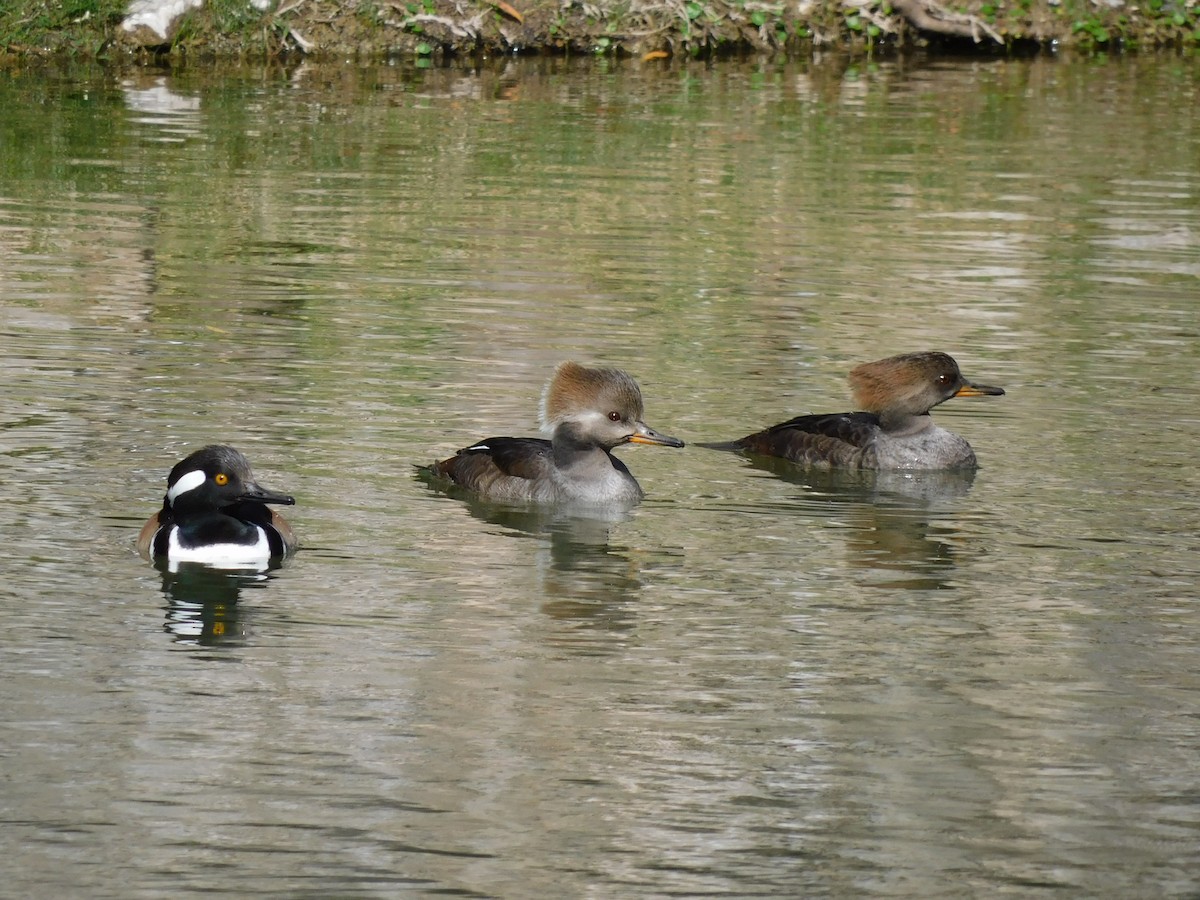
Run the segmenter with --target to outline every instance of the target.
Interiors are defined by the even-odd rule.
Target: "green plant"
[[[125,14],[125,3],[121,0],[70,0],[60,3],[49,0],[38,2],[16,2],[0,3],[0,49],[16,49],[33,46],[72,53],[89,53],[107,42]]]
[[[1093,18],[1088,20],[1076,21],[1073,26],[1073,32],[1077,34],[1082,33],[1089,35],[1094,42],[1103,44],[1108,42],[1112,38],[1106,27],[1097,19]]]

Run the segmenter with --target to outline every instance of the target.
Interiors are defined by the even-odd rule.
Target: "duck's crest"
[[[541,422],[543,431],[552,431],[566,419],[588,412],[606,415],[613,410],[640,421],[644,413],[640,389],[636,381],[623,370],[604,367],[588,367],[573,361],[563,361],[556,369],[543,392]]]
[[[932,373],[938,371],[957,372],[957,363],[945,353],[935,351],[903,354],[859,365],[849,373],[849,379],[857,407],[863,411],[882,414],[895,410],[902,410],[915,414],[926,412],[930,405],[927,398]]]

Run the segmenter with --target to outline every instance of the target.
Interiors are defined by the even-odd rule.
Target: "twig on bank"
[[[915,29],[949,36],[970,38],[976,43],[980,43],[980,31],[1000,44],[1004,44],[1003,38],[992,28],[976,16],[954,13],[946,9],[933,0],[891,0],[891,7],[902,15]]]
[[[291,39],[303,53],[307,54],[312,51],[313,43],[304,38],[297,32],[289,26],[288,31],[288,35]]]

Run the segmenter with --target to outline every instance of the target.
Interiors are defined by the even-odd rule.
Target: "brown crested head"
[[[849,379],[858,408],[885,417],[923,415],[935,406],[969,388],[975,393],[1003,393],[1001,389],[971,386],[963,377],[955,360],[943,352],[930,351],[899,355],[860,365],[851,371]]]
[[[588,367],[572,361],[565,361],[557,367],[544,392],[542,406],[542,427],[551,430],[568,418],[589,412],[607,414],[619,412],[624,420],[640,421],[644,414],[642,395],[637,382],[623,370],[604,367]]]

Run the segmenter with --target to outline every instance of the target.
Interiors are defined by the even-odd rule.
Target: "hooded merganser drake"
[[[615,447],[628,442],[683,448],[682,440],[660,434],[644,424],[642,394],[636,381],[624,371],[613,368],[591,368],[569,361],[559,364],[543,395],[542,429],[551,433],[551,439],[500,437],[490,438],[458,451],[455,456],[432,465],[428,471],[491,500],[546,503],[578,503],[604,505],[632,504],[643,498],[643,490],[625,465],[610,452]]]
[[[731,442],[705,446],[777,457],[811,467],[886,470],[933,470],[976,467],[976,456],[967,440],[934,424],[929,409],[951,398],[1005,394],[1002,388],[974,384],[964,379],[955,360],[943,352],[921,352],[900,355],[861,365],[851,371],[849,378],[855,399],[863,412],[801,416]]]
[[[290,526],[283,517],[267,507],[268,503],[292,505],[295,501],[293,497],[263,488],[254,479],[248,461],[240,452],[230,446],[209,445],[191,454],[171,469],[162,509],[147,521],[138,537],[137,546],[142,556],[166,558],[170,562],[200,562],[222,567],[264,565],[293,551],[297,542]]]

